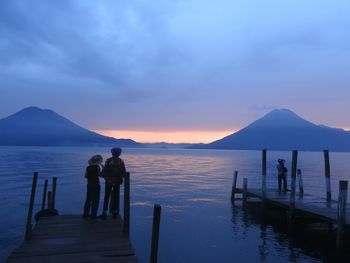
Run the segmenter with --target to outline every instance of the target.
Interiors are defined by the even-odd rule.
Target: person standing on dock
[[[85,178],[87,178],[87,190],[86,199],[84,207],[84,212],[83,217],[86,218],[91,217],[91,219],[96,219],[99,204],[100,196],[100,189],[99,178],[101,175],[101,171],[100,164],[102,163],[103,159],[101,155],[93,155],[88,162],[89,165],[87,166],[85,174]]]
[[[116,218],[117,214],[117,200],[119,192],[119,188],[123,181],[124,175],[126,171],[124,161],[119,157],[122,151],[121,148],[116,147],[111,149],[112,157],[107,159],[103,168],[102,175],[105,179],[105,194],[104,199],[103,212],[100,217],[103,221],[106,219],[108,210],[108,205],[111,197],[112,199],[111,206],[111,213],[113,214],[113,218]]]
[[[283,189],[286,193],[287,189],[287,173],[288,171],[286,167],[285,166],[285,160],[283,159],[278,159],[278,163],[277,167],[278,173],[278,188],[280,192],[282,189],[282,180],[283,182]]]

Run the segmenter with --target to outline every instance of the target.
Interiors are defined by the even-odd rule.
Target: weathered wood
[[[248,194],[247,196],[248,190],[248,178],[244,178],[243,181],[243,205],[245,205],[247,201],[247,198]]]
[[[32,182],[32,186],[30,200],[29,204],[27,220],[26,227],[25,236],[25,240],[28,240],[32,231],[32,225],[33,207],[35,198],[36,188],[37,184],[38,172],[34,172]]]
[[[124,184],[124,223],[123,230],[125,235],[129,235],[130,229],[130,173],[128,172],[125,173]]]
[[[47,207],[48,209],[52,209],[52,193],[50,190],[48,193],[48,198]]]
[[[56,192],[57,177],[53,177],[52,182],[52,197],[51,208],[54,209],[55,209]]]
[[[234,171],[233,182],[231,193],[231,200],[234,204],[236,189],[237,185],[238,171]]]
[[[263,198],[265,198],[266,192],[266,169],[267,171],[266,166],[266,149],[263,149],[262,152],[262,194]]]
[[[151,250],[150,259],[150,263],[157,263],[158,255],[158,250],[159,234],[160,224],[161,210],[161,206],[158,204],[157,203],[154,207],[153,224],[152,231]]]
[[[47,192],[48,180],[46,179],[44,183],[44,187],[42,201],[41,210],[44,210],[45,209],[46,199]]]
[[[329,202],[324,198],[319,197],[304,193],[303,198],[295,199],[295,211],[298,211],[298,213],[306,215],[325,222],[337,223],[338,215],[338,202],[333,200]],[[266,196],[266,202],[267,202],[287,211],[290,209],[290,192],[281,192],[276,189],[268,189]],[[255,189],[250,188],[247,192],[247,196],[260,199],[262,200],[262,195],[260,187]],[[347,205],[345,224],[350,227],[350,205]],[[240,188],[236,188],[236,193],[243,193],[244,189]]]
[[[337,231],[336,244],[338,249],[341,249],[343,244],[342,243],[344,227],[346,220],[346,213],[347,199],[348,181],[339,181],[339,192],[338,203],[337,224]]]
[[[296,182],[297,165],[297,161],[298,151],[294,150],[292,153],[292,161],[291,178],[292,176],[291,185],[290,203],[289,214],[289,219],[292,219],[294,216],[295,204],[295,200]]]
[[[325,171],[325,175],[326,189],[326,195],[327,201],[331,201],[331,190],[330,173],[330,166],[329,155],[329,151],[327,150],[322,151],[324,152]]]
[[[302,177],[302,173],[300,169],[298,169],[297,172],[298,178],[299,190],[299,194],[302,195],[304,194],[304,191]]]
[[[108,219],[104,221],[85,219],[77,215],[64,215],[53,217],[44,217],[37,223],[33,230],[31,239],[26,241],[12,253],[8,260],[9,263],[26,262],[108,262],[115,262],[136,263],[137,259],[129,240],[123,233],[123,223],[120,217],[116,219]]]

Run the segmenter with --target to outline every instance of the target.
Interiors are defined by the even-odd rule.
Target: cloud
[[[314,118],[319,118],[325,110],[321,105],[331,94],[330,87],[340,96],[339,103],[332,105],[346,112],[348,108],[345,98],[350,96],[348,89],[349,81],[346,70],[350,54],[350,20],[348,15],[350,8],[348,1],[339,0],[331,2],[314,0],[305,2],[268,0],[264,1],[222,1],[177,0],[81,1],[29,1],[14,0],[0,2],[0,85],[3,95],[0,100],[3,107],[0,114],[10,113],[28,105],[35,105],[54,109],[86,126],[97,129],[151,127],[175,129],[179,128],[196,129],[231,129],[247,123],[252,110],[266,110],[274,105],[296,108],[306,111],[310,105],[319,100],[318,116],[315,112]],[[106,112],[117,112],[112,119]]]

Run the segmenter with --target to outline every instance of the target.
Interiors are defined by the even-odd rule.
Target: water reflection
[[[298,262],[302,261],[309,262],[350,262],[350,252],[346,249],[339,251],[336,250],[335,229],[330,224],[305,217],[300,215],[296,217],[292,227],[288,224],[288,216],[286,212],[272,205],[267,205],[262,213],[262,206],[260,202],[249,202],[244,206],[240,204],[232,206],[232,214],[233,232],[235,236],[241,239],[247,239],[251,232],[259,229],[259,241],[257,247],[260,255],[259,260],[262,262],[278,262],[278,256],[282,261],[286,261],[286,254],[289,262]],[[350,240],[350,235],[345,237],[345,244],[349,244]]]
[[[153,203],[163,204],[159,250],[159,261],[172,263],[179,262],[275,262],[318,262],[331,259],[334,251],[324,249],[323,239],[333,240],[335,236],[327,236],[313,229],[323,228],[314,223],[309,223],[307,229],[299,228],[291,234],[278,212],[270,208],[267,216],[263,218],[260,204],[250,204],[244,211],[237,200],[237,207],[231,208],[230,198],[233,170],[239,170],[237,187],[242,187],[243,176],[249,178],[249,187],[261,187],[260,167],[262,154],[258,151],[243,151],[136,149],[125,149],[122,156],[131,175],[131,239],[140,262],[148,262],[153,209]],[[110,155],[108,148],[24,147],[0,147],[0,233],[0,262],[22,240],[33,171],[39,171],[39,182],[35,207],[39,208],[44,179],[58,176],[57,196],[56,201],[60,213],[81,213],[85,194],[85,180],[83,174],[86,163],[91,155],[98,153],[105,158]],[[299,153],[299,165],[303,172],[304,188],[306,193],[325,196],[322,153]],[[350,172],[350,154],[331,154],[333,196],[337,196],[338,179],[346,179]],[[268,152],[268,172],[267,183],[268,187],[276,187],[276,158],[284,158],[290,164],[290,152]],[[313,236],[304,238],[304,232]]]

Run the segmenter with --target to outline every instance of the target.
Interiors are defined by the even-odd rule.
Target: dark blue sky
[[[0,118],[27,106],[33,105],[54,110],[88,128],[100,130],[127,130],[140,131],[151,130],[174,131],[226,131],[238,129],[274,108],[288,108],[314,122],[350,129],[349,109],[350,89],[350,1],[294,0],[255,0],[233,1],[229,0],[207,1],[200,0],[77,1],[11,0],[0,2]]]

